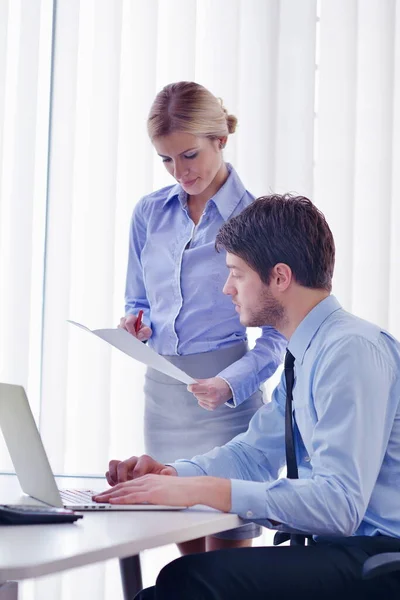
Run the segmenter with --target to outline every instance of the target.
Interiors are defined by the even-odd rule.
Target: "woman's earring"
[[[221,141],[219,145],[220,149],[224,149],[225,148],[225,144],[222,142]]]

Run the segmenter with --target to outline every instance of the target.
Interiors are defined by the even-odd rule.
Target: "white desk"
[[[236,515],[220,513],[201,507],[182,511],[104,512],[85,512],[83,519],[72,524],[15,526],[0,526],[0,600],[14,600],[18,594],[6,582],[38,577],[114,558],[120,559],[121,574],[125,600],[131,600],[142,587],[139,555],[141,551],[168,544],[182,542],[236,527],[242,523]],[[0,503],[5,504],[15,502],[19,495],[19,487],[16,477],[2,475],[0,479]],[[63,481],[59,477],[58,484],[64,487],[93,487],[93,481],[67,479]],[[97,489],[102,489],[102,484],[95,481]]]

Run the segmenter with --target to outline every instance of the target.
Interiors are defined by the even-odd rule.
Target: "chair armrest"
[[[363,567],[363,578],[367,579],[400,570],[400,552],[389,552],[375,555],[366,560]]]

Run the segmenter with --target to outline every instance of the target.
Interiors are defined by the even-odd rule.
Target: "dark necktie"
[[[292,479],[298,479],[298,472],[295,449],[292,413],[294,374],[294,366],[295,358],[287,349],[285,358],[284,367],[286,386],[285,428],[285,443],[287,472],[287,478]]]
[[[292,479],[298,479],[298,472],[294,439],[294,432],[292,414],[294,375],[294,365],[295,359],[289,350],[287,350],[284,363],[284,367],[286,387],[285,425],[285,444],[287,471],[287,478]],[[277,532],[274,537],[274,545],[278,545],[290,539],[290,545],[304,545],[305,540],[305,536],[297,534],[290,534],[283,532]]]

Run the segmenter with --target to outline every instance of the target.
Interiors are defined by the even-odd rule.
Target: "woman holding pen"
[[[148,134],[160,158],[177,183],[144,196],[135,207],[131,223],[128,270],[126,285],[126,313],[119,325],[140,340],[147,341],[158,352],[198,381],[189,387],[152,369],[147,370],[145,381],[145,436],[146,452],[160,462],[171,462],[178,458],[189,458],[223,444],[247,429],[250,419],[263,402],[261,383],[271,376],[281,362],[286,340],[274,329],[265,326],[253,350],[248,350],[246,332],[229,297],[225,297],[222,290],[227,274],[224,253],[216,252],[214,245],[217,232],[226,220],[242,211],[254,198],[245,188],[232,166],[224,162],[223,153],[229,134],[234,133],[237,121],[207,89],[193,82],[180,82],[167,85],[155,98],[148,119]],[[260,528],[254,523],[207,539],[201,539],[179,545],[183,553],[251,545],[251,538],[260,535]],[[119,461],[111,461],[108,477],[110,485],[116,484]]]

